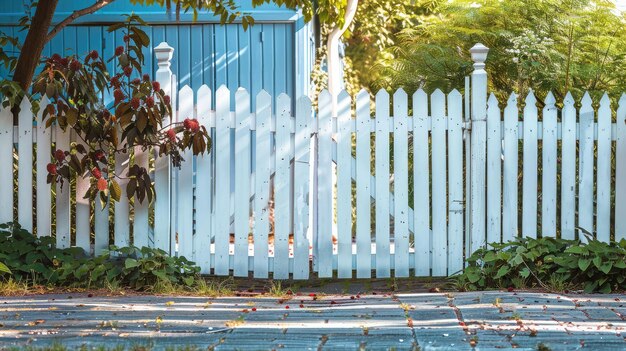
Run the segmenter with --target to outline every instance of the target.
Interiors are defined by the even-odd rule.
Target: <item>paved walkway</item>
[[[626,295],[562,295],[538,293],[480,292],[476,293],[435,293],[353,296],[294,296],[290,299],[234,297],[230,298],[170,297],[140,296],[88,297],[84,295],[54,295],[0,298],[0,349],[18,348],[25,345],[42,346],[61,343],[69,347],[84,345],[128,346],[149,345],[154,350],[183,345],[196,345],[199,349],[234,350],[357,350],[472,350],[496,350],[516,348],[524,350],[626,350]]]

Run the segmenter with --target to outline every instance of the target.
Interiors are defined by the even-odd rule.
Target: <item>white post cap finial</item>
[[[155,55],[158,63],[159,69],[163,68],[167,68],[170,66],[170,62],[173,56],[174,49],[165,42],[161,42],[159,45],[154,48]]]
[[[480,70],[484,69],[485,65],[486,58],[490,49],[481,43],[478,43],[470,49],[471,57],[474,62],[474,70]]]

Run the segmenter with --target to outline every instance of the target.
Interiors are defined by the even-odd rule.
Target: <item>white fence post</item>
[[[471,150],[471,162],[470,175],[471,189],[470,238],[470,254],[485,243],[486,213],[486,123],[487,81],[487,74],[485,70],[485,62],[489,48],[479,43],[470,48],[471,57],[474,62],[474,70],[471,75]]]
[[[166,157],[156,157],[155,162],[155,187],[156,201],[154,206],[155,210],[154,231],[154,247],[162,249],[169,253],[173,253],[174,249],[173,242],[170,248],[170,223],[171,219],[170,194],[170,160]],[[157,61],[158,67],[155,78],[159,83],[164,92],[168,95],[172,93],[171,84],[172,71],[170,69],[170,62],[172,58],[174,49],[164,42],[161,42],[154,50]],[[163,122],[164,126],[170,123],[170,117],[166,115]],[[176,109],[175,104],[172,104],[172,109]],[[155,150],[156,156],[159,150]]]

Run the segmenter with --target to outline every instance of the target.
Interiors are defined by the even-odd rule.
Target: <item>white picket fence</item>
[[[539,112],[533,92],[526,96],[521,121],[518,97],[512,93],[502,111],[494,95],[487,97],[486,48],[479,45],[472,49],[475,70],[471,78],[471,110],[467,83],[465,100],[456,89],[446,95],[438,89],[429,96],[421,89],[410,97],[401,88],[392,95],[379,90],[373,108],[370,94],[363,90],[353,99],[344,91],[337,96],[337,116],[332,113],[331,95],[325,90],[319,95],[317,112],[307,96],[293,100],[283,94],[275,98],[263,91],[254,97],[242,88],[233,93],[223,86],[213,93],[204,85],[196,92],[187,86],[177,91],[169,65],[173,50],[163,43],[155,49],[159,66],[156,77],[178,108],[172,120],[194,117],[211,132],[214,147],[209,154],[193,157],[188,151],[181,169],[172,169],[168,160],[138,149],[115,160],[115,173],[123,175],[131,162],[146,166],[154,159],[153,177],[157,194],[153,207],[123,199],[114,206],[114,220],[109,224],[109,209],[82,199],[88,184],[79,177],[75,191],[46,184],[46,168],[54,148],[68,149],[75,137],[56,128],[46,129],[41,122],[41,112],[33,117],[28,100],[22,102],[18,128],[13,126],[11,111],[0,109],[0,199],[0,223],[14,220],[12,197],[17,201],[17,219],[23,227],[40,235],[55,235],[59,247],[77,246],[96,254],[110,245],[154,246],[194,260],[206,274],[244,276],[307,279],[312,270],[320,277],[359,278],[377,277],[446,276],[462,270],[465,256],[489,242],[507,241],[519,235],[536,236],[584,237],[577,232],[577,226],[594,233],[602,241],[621,240],[626,234],[626,98],[622,96],[613,124],[610,100],[605,94],[596,111],[588,94],[583,97],[578,111],[573,98],[568,94],[559,110],[551,93],[545,100],[545,107]],[[19,186],[16,195],[13,190],[14,176]],[[17,153],[17,173],[11,167]]]

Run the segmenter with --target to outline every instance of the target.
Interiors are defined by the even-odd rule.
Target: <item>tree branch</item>
[[[46,42],[48,42],[65,27],[71,23],[78,18],[95,12],[107,5],[111,3],[116,0],[98,0],[97,2],[88,7],[78,10],[73,11],[72,14],[67,17],[56,25],[54,27],[46,36]]]

